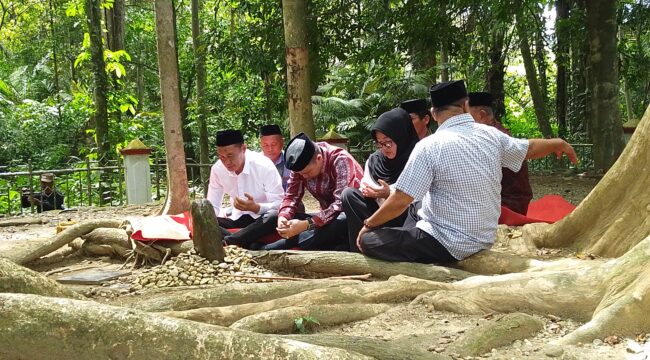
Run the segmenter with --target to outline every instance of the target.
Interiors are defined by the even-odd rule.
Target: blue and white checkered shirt
[[[455,258],[460,260],[481,250],[490,248],[494,242],[500,210],[500,199],[502,166],[517,172],[520,168],[528,150],[528,140],[509,137],[493,127],[475,123],[470,114],[461,114],[448,119],[438,128],[437,132],[418,142],[396,184],[396,188],[417,200],[422,200],[422,207],[418,214],[420,218],[416,226],[438,240]]]

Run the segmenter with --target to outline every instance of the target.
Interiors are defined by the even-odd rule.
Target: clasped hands
[[[276,229],[279,235],[283,238],[287,239],[295,236],[308,229],[309,223],[305,220],[300,220],[294,219],[288,220],[281,216],[278,217],[278,221]]]
[[[369,198],[387,198],[390,194],[390,186],[383,180],[379,178],[379,186],[365,182],[361,183],[360,190],[363,196]]]

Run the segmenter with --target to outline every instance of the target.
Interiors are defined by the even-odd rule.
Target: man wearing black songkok
[[[301,249],[344,250],[348,248],[346,219],[342,209],[341,196],[344,189],[348,187],[358,187],[362,174],[362,169],[355,159],[345,150],[323,142],[314,143],[306,134],[300,133],[289,142],[285,150],[286,165],[291,171],[286,192],[281,203],[277,223],[277,231],[284,238],[274,243],[264,246],[264,250],[277,250],[297,247]],[[320,203],[320,211],[315,214],[307,214],[299,212],[299,205],[306,189]]]
[[[532,189],[529,181],[528,172],[527,161],[524,161],[520,170],[516,172],[506,168],[502,168],[501,193],[501,205],[521,214],[526,215],[529,204],[533,196]],[[494,127],[507,135],[511,135],[509,131],[494,117],[494,113],[492,105],[493,101],[492,95],[487,92],[473,92],[468,94],[469,100],[469,112],[476,122]]]
[[[408,112],[419,139],[422,139],[432,133],[430,127],[432,120],[432,118],[427,100],[425,99],[410,99],[412,100],[403,101],[400,105],[401,108]]]
[[[444,263],[463,259],[481,250],[490,248],[496,236],[497,223],[500,213],[500,184],[502,167],[507,167],[514,171],[518,171],[524,159],[543,157],[551,153],[566,154],[572,162],[578,161],[575,152],[569,144],[560,139],[514,139],[491,127],[476,123],[468,113],[467,92],[463,81],[451,81],[432,86],[430,92],[434,118],[439,124],[438,131],[417,143],[395,186],[395,190],[375,213],[366,219],[357,239],[357,246],[366,255],[390,261],[405,261],[427,263]],[[381,227],[386,223],[403,213],[414,200],[422,200],[422,207],[418,212],[419,220],[415,227]]]

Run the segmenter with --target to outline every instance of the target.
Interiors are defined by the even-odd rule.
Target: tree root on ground
[[[230,328],[268,334],[283,333],[291,333],[295,326],[294,320],[301,318],[310,317],[318,321],[318,326],[330,326],[353,322],[367,319],[380,314],[390,309],[392,305],[384,304],[361,304],[356,303],[352,304],[317,305],[311,306],[291,306],[245,317],[233,323]],[[309,325],[305,319],[305,328]]]
[[[440,266],[412,263],[400,263],[388,262],[367,257],[360,254],[347,252],[319,251],[262,251],[253,253],[254,258],[259,264],[271,269],[276,269],[285,271],[289,270],[299,273],[309,273],[313,272],[325,274],[344,275],[356,275],[370,273],[377,279],[385,279],[399,274],[422,279],[436,281],[451,281],[463,279],[473,275],[465,271]]]
[[[122,224],[122,220],[111,219],[109,220],[92,220],[85,222],[76,224],[67,228],[53,237],[39,242],[28,243],[28,246],[17,246],[4,252],[2,256],[9,259],[18,264],[26,264],[43,256],[47,255],[72,241],[77,238],[86,234],[97,228],[119,228]]]
[[[183,311],[176,311],[162,312],[168,316],[180,318],[224,326],[229,326],[238,320],[244,317],[264,312],[296,305],[307,306],[311,305],[348,304],[356,303],[360,304],[391,303],[408,300],[428,291],[448,288],[448,284],[435,282],[403,276],[395,276],[386,281],[311,290],[268,301],[221,307],[208,307]]]
[[[323,346],[340,348],[370,356],[378,360],[393,360],[398,359],[421,360],[438,360],[449,359],[447,356],[436,354],[405,343],[400,339],[390,340],[386,340],[354,336],[323,334],[314,334],[312,335],[284,335],[282,337],[313,344]]]
[[[48,359],[135,359],[169,359],[176,358],[201,359],[302,359],[372,359],[363,355],[336,348],[326,348],[279,337],[235,330],[209,325],[169,318],[154,314],[100,304],[93,302],[20,294],[0,294],[0,359],[32,359],[43,358],[45,353]]]
[[[64,297],[78,299],[83,299],[83,296],[36,272],[16,264],[4,258],[0,258],[0,293],[22,293],[42,295],[47,296]]]
[[[17,219],[12,219],[4,220],[0,221],[0,227],[20,226],[24,225],[41,224],[45,224],[49,222],[50,220],[46,218],[15,218]]]
[[[205,289],[179,290],[172,293],[161,293],[152,298],[144,301],[140,299],[132,304],[134,308],[150,312],[169,311],[175,310],[180,311],[210,307],[219,307],[261,302],[280,298],[315,289],[326,288],[347,285],[360,284],[360,281],[340,280],[326,280],[317,279],[301,282],[277,282],[252,284],[248,283],[232,283],[213,288]]]
[[[448,288],[442,291],[433,291],[420,296],[413,302],[432,306],[437,310],[469,314],[482,314],[490,312],[530,312],[542,314],[553,314],[588,322],[558,341],[562,344],[573,344],[590,342],[596,338],[603,338],[612,334],[633,335],[648,331],[650,327],[650,317],[645,315],[650,305],[650,269],[646,266],[650,258],[650,235],[636,246],[619,258],[605,262],[594,262],[592,266],[575,267],[562,270],[545,270],[488,277],[478,276],[451,284],[445,284]]]

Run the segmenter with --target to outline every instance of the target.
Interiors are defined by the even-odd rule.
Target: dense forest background
[[[310,0],[308,4],[307,26],[314,127],[318,136],[333,128],[351,138],[352,145],[362,144],[370,138],[367,128],[379,114],[407,99],[427,96],[431,84],[450,79],[466,79],[470,91],[490,90],[497,98],[497,114],[516,137],[545,137],[560,136],[572,142],[589,143],[608,149],[600,167],[606,169],[620,153],[621,124],[640,118],[650,99],[650,1],[604,1],[568,0],[544,1]],[[118,158],[118,150],[137,137],[160,153],[164,152],[154,2],[143,0],[0,0],[0,166],[31,162],[36,169],[58,168],[76,159],[106,160]],[[187,157],[199,159],[201,137],[208,145],[207,156],[214,161],[214,135],[218,129],[234,127],[244,130],[250,144],[256,146],[258,126],[275,122],[289,133],[282,1],[188,0],[174,2],[184,142]],[[609,56],[611,67],[601,65]],[[604,46],[611,38],[612,49]]]

